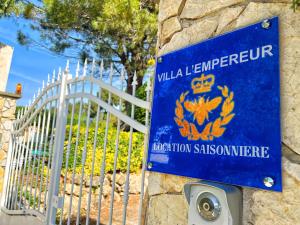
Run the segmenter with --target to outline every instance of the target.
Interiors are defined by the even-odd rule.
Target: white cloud
[[[38,84],[42,84],[42,82],[36,79],[21,73],[15,71],[11,71],[10,74],[14,76],[19,77],[24,79]]]

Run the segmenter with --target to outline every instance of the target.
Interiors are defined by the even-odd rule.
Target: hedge
[[[132,141],[132,148],[131,159],[130,172],[137,172],[141,169],[143,156],[144,142],[144,134],[137,132],[133,132]],[[120,131],[119,141],[118,156],[117,171],[123,172],[127,172],[127,164],[130,132]],[[109,173],[113,172],[114,164],[114,157],[116,145],[116,127],[111,125],[109,128],[108,133],[106,151],[106,168],[105,172]],[[94,175],[100,175],[101,168],[102,164],[104,144],[105,128],[105,122],[101,122],[98,129],[96,149],[95,156]],[[93,149],[95,130],[95,126],[96,125],[92,124],[88,131],[88,135],[86,147],[86,160],[84,166],[85,174],[89,175],[92,171]],[[69,162],[66,167],[66,155],[68,146],[68,141],[65,142],[63,164],[64,172],[67,167],[67,171],[72,171],[74,162],[76,143],[76,133],[78,129],[78,126],[73,126],[70,151]],[[85,134],[86,130],[85,127],[81,127],[79,131],[79,135],[76,161],[75,162],[75,171],[78,175],[81,173],[83,156],[85,141]],[[69,133],[70,127],[67,127],[67,136]]]

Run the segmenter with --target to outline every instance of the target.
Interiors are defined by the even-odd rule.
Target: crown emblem
[[[203,74],[200,75],[202,76],[193,79],[191,83],[191,88],[193,89],[193,93],[196,94],[207,92],[210,92],[213,85],[214,85],[215,79],[214,75],[212,74],[210,74],[206,76]]]

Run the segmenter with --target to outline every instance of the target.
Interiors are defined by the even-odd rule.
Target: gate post
[[[0,204],[1,208],[4,207],[5,207],[5,201],[7,197],[7,190],[9,183],[8,185],[9,180],[9,176],[11,167],[12,154],[13,148],[12,144],[13,142],[13,138],[11,134],[10,136],[9,147],[7,153],[6,165],[5,170],[4,178],[3,183],[3,188],[1,196],[1,200]]]
[[[53,151],[52,165],[51,172],[51,176],[48,193],[48,204],[46,216],[46,225],[55,225],[57,208],[58,208],[58,199],[61,170],[63,157],[65,134],[65,130],[67,119],[67,104],[66,100],[67,90],[68,65],[68,64],[67,63],[66,71],[62,73],[61,79],[61,83],[58,102],[57,117],[55,132]]]

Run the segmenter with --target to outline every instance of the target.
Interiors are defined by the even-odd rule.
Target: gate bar
[[[49,186],[48,199],[48,208],[46,216],[46,224],[55,224],[56,220],[56,216],[57,208],[54,207],[53,202],[53,196],[58,196],[59,186],[60,182],[60,174],[62,163],[63,157],[61,157],[63,154],[64,148],[65,132],[65,128],[67,120],[67,111],[66,102],[65,98],[67,90],[67,85],[66,80],[67,82],[68,68],[68,64],[67,62],[66,73],[62,73],[59,98],[59,102],[57,114],[56,132],[55,136],[54,147],[55,150],[53,156],[51,172],[51,177]]]

